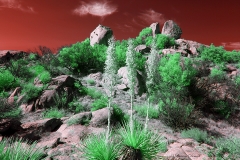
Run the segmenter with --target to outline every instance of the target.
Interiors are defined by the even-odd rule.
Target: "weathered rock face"
[[[152,30],[153,37],[155,37],[156,34],[160,34],[161,33],[160,30],[160,26],[158,22],[154,23],[153,22],[150,26],[150,27]]]
[[[138,45],[135,49],[136,52],[140,52],[141,54],[150,53],[150,51],[151,49],[145,45]]]
[[[169,20],[165,22],[163,27],[162,30],[162,34],[164,34],[176,39],[179,39],[181,37],[182,31],[180,27],[173,21],[171,20]]]
[[[12,50],[1,50],[0,53],[0,63],[9,61],[11,59],[18,59],[23,57],[26,53],[22,51]]]
[[[99,25],[90,35],[90,45],[93,46],[95,45],[93,44],[103,44],[107,46],[108,46],[108,40],[111,36],[112,38],[113,32],[109,27],[104,27],[106,26]]]
[[[137,71],[136,84],[135,89],[135,93],[136,95],[140,95],[140,96],[144,93],[146,92],[146,86],[144,80],[145,82],[145,78],[143,74],[139,71]],[[120,89],[126,90],[126,88],[122,87],[122,84],[123,84],[129,88],[129,84],[127,74],[128,74],[127,67],[121,67],[118,71],[118,75],[121,79],[121,82],[123,83],[117,86],[119,90]]]
[[[198,53],[197,49],[203,45],[203,44],[193,41],[182,39],[177,39],[176,42],[179,46],[178,45],[178,49],[181,49],[186,51],[190,51],[190,53],[194,55],[198,55]],[[206,46],[205,44],[204,46]]]

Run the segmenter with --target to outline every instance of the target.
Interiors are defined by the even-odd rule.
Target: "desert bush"
[[[91,119],[90,117],[85,116],[81,118],[80,119],[76,118],[69,119],[67,122],[67,125],[70,126],[75,124],[88,125],[90,123]]]
[[[33,66],[32,66],[30,70],[31,70],[32,73],[33,71],[34,76],[38,77],[41,81],[44,85],[45,84],[47,83],[51,80],[51,76],[49,72],[45,70],[45,68],[43,66],[39,65],[35,65]]]
[[[164,123],[176,130],[179,129],[184,129],[188,127],[192,122],[191,116],[194,108],[194,105],[187,102],[182,102],[178,99],[174,98],[168,98],[165,100],[160,100],[159,105],[160,114],[160,118],[164,121]]]
[[[134,40],[133,43],[135,46],[142,44],[145,44],[145,41],[148,36],[152,36],[152,29],[148,27],[144,28]]]
[[[31,83],[25,83],[27,84],[23,84],[21,94],[24,94],[23,100],[21,101],[26,102],[27,102],[32,100],[36,98],[41,94],[45,87],[46,86],[38,87]]]
[[[89,85],[95,85],[95,80],[93,79],[88,79],[87,82]]]
[[[107,107],[108,103],[108,101],[107,97],[101,96],[103,97],[99,97],[101,98],[96,100],[90,105],[92,106],[91,111],[94,111]]]
[[[210,77],[212,81],[219,82],[223,82],[223,80],[225,80],[226,75],[224,71],[220,69],[214,68],[213,68],[210,73],[209,77]]]
[[[215,101],[214,107],[214,111],[218,113],[226,119],[228,119],[231,113],[232,113],[231,106],[228,106],[230,105],[226,102],[222,100],[217,100],[219,101]]]
[[[0,97],[0,114],[1,112],[0,116],[0,120],[2,118],[16,118],[21,116],[21,109],[17,107],[17,104],[16,103],[10,104],[9,105],[7,97]]]
[[[203,45],[200,49],[199,47],[200,54],[199,54],[202,59],[204,60],[208,60],[215,63],[215,64],[224,63],[236,63],[240,62],[240,56],[239,52],[235,51],[227,51],[221,46],[217,47],[212,44],[208,47],[204,47]]]
[[[82,84],[78,81],[77,80],[74,84],[74,87],[79,91],[77,92],[81,95],[87,95],[88,93],[88,88],[84,87],[86,86],[80,85]]]
[[[116,104],[114,104],[112,105],[113,111],[113,115],[111,116],[111,120],[113,123],[114,124],[118,124],[118,121],[123,127],[124,122],[130,121],[129,120],[129,115],[124,114],[124,113],[120,107]]]
[[[69,103],[68,102],[69,109],[75,113],[79,113],[83,111],[85,111],[85,109],[82,103],[76,100],[74,101],[73,101]]]
[[[176,53],[176,54],[164,56],[160,61],[159,68],[159,72],[161,76],[163,82],[171,86],[173,86],[177,88],[179,90],[181,90],[182,87],[185,87],[190,85],[192,80],[195,76],[197,73],[196,69],[192,67],[192,63],[190,59],[188,58],[181,60],[181,55],[178,53]]]
[[[103,96],[103,92],[102,94],[101,92],[96,90],[97,89],[91,88],[87,88],[87,95],[88,95],[93,98],[96,99],[100,98]]]
[[[65,116],[65,112],[62,108],[62,110],[60,110],[57,108],[51,108],[49,109],[45,111],[44,111],[42,116],[45,118],[61,118]]]
[[[211,157],[216,157],[216,160],[229,159],[239,159],[240,157],[240,149],[239,151],[240,143],[240,139],[236,137],[233,137],[229,138],[219,138],[216,140],[215,147],[212,149],[208,151],[208,156]]]
[[[14,77],[10,71],[6,69],[0,68],[0,91],[11,89],[11,88],[16,86],[17,84],[15,77]]]
[[[78,42],[70,47],[63,48],[59,53],[58,58],[59,61],[62,66],[74,71],[75,72],[88,73],[89,68],[90,69],[96,69],[102,71],[104,66],[104,63],[106,59],[106,46],[102,45],[97,45],[99,44],[94,45],[94,47],[90,46],[90,39],[88,38],[82,42]]]
[[[208,140],[208,135],[206,131],[203,131],[197,128],[190,128],[192,129],[184,130],[181,132],[181,137],[184,138],[191,138],[195,140],[200,143],[206,143]]]
[[[148,105],[146,104],[144,105],[137,105],[133,107],[141,117],[146,117],[147,115],[147,111]],[[158,118],[160,113],[159,114],[159,109],[158,107],[150,106],[148,110],[148,117],[151,118],[157,119]]]
[[[159,49],[170,48],[172,46],[174,46],[176,44],[174,38],[171,38],[166,35],[162,34],[157,34],[155,35],[156,41],[156,45],[157,49],[161,50]],[[154,40],[153,36],[150,36],[146,38],[146,45],[149,46],[153,43],[153,38]]]
[[[33,78],[34,74],[29,70],[29,65],[30,65],[28,61],[23,59],[18,59],[20,60],[11,60],[9,64],[8,66],[7,64],[7,67],[12,74],[16,77],[20,77],[18,78],[22,79],[27,82],[28,81]]]

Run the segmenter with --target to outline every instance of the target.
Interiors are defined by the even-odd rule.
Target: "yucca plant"
[[[22,139],[21,139],[17,142],[14,143],[14,142],[13,138],[12,138],[5,140],[5,139],[0,142],[0,159],[3,160],[30,160],[28,159],[35,160],[42,160],[45,156],[41,148],[36,148],[36,142],[35,142],[29,147],[24,147],[22,144]],[[8,148],[5,148],[6,147]]]
[[[108,41],[109,47],[108,45],[107,51],[107,55],[105,63],[105,69],[104,67],[105,72],[104,77],[105,81],[104,88],[106,89],[108,97],[108,123],[107,130],[106,141],[108,141],[108,138],[110,130],[110,118],[111,104],[113,96],[114,91],[114,87],[116,83],[117,79],[116,80],[117,68],[116,60],[115,47],[115,41],[113,35]]]
[[[124,145],[123,152],[122,151],[123,156],[122,159],[125,160],[151,160],[155,158],[156,158],[157,153],[161,151],[165,152],[167,148],[167,143],[162,139],[164,138],[156,133],[149,131],[144,131],[144,127],[140,124],[135,121],[133,123],[133,128],[131,129],[129,125],[125,123],[123,128],[120,128],[118,131],[122,138],[122,144]]]
[[[137,74],[137,72],[136,67],[137,67],[135,62],[136,52],[134,50],[133,41],[134,40],[130,39],[128,41],[128,46],[126,54],[127,58],[126,56],[126,61],[128,74],[127,74],[129,86],[130,90],[129,88],[129,93],[131,97],[131,109],[130,122],[129,126],[130,124],[130,130],[134,129],[133,128],[133,113],[132,115],[133,109],[133,104],[134,88],[136,83],[135,81]]]
[[[103,133],[100,134],[96,135],[89,135],[82,143],[79,149],[83,154],[82,156],[88,160],[116,160],[120,157],[121,145],[121,144],[115,141],[114,142],[114,138],[110,133],[108,137]],[[108,138],[108,141],[105,140]]]
[[[147,129],[148,121],[148,119],[149,121],[148,116],[149,118],[148,113],[150,105],[150,97],[151,95],[154,91],[154,87],[157,83],[158,71],[157,65],[158,65],[157,53],[158,55],[156,48],[156,39],[154,39],[154,41],[152,43],[150,55],[148,59],[147,79],[146,83],[148,92],[148,104],[146,120],[145,126],[145,130]]]

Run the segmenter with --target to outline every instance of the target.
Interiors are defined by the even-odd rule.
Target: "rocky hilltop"
[[[117,83],[114,87],[113,104],[114,106],[111,111],[111,122],[113,130],[129,118],[131,111],[139,124],[145,124],[148,95],[148,69],[151,62],[150,54],[155,50],[158,54],[155,58],[159,64],[156,68],[158,72],[155,78],[156,82],[154,85],[155,89],[149,112],[149,129],[163,137],[162,143],[168,146],[157,154],[156,159],[182,159],[197,160],[222,158],[233,159],[240,158],[239,147],[240,143],[239,84],[240,52],[229,52],[220,47],[206,45],[190,40],[181,39],[182,30],[174,21],[168,20],[161,29],[158,22],[152,24],[144,29],[133,41],[133,48],[132,52],[136,53],[137,72],[135,79],[133,103],[133,111],[130,110],[131,102],[129,91],[131,87],[128,77],[128,67],[125,63],[129,46],[129,40],[115,41],[118,67],[117,73]],[[99,25],[90,33],[90,37],[83,41],[61,49],[56,55],[47,52],[40,56],[34,53],[26,53],[22,51],[14,51],[10,50],[0,51],[0,63],[1,67],[0,78],[0,151],[2,142],[11,137],[17,139],[21,138],[30,142],[22,142],[23,148],[29,147],[35,141],[37,146],[43,149],[41,159],[64,160],[71,160],[85,159],[79,149],[88,135],[106,133],[108,118],[108,100],[107,91],[105,87],[104,70],[107,49],[109,45],[109,40],[114,34],[110,27]],[[138,160],[123,152],[119,159],[124,160]],[[234,143],[231,143],[234,136]],[[154,48],[154,39],[156,43]]]

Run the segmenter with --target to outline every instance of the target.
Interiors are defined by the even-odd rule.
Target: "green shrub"
[[[38,87],[31,83],[26,83],[28,84],[23,84],[23,88],[21,92],[23,94],[25,94],[23,101],[26,102],[32,100],[36,98],[41,94],[45,87],[46,86],[41,87]]]
[[[17,107],[18,106],[14,103],[15,104],[9,104],[8,101],[7,97],[0,97],[0,114],[1,112],[0,116],[0,120],[2,118],[17,118],[21,116],[21,109]]]
[[[14,77],[10,71],[8,70],[7,70],[0,68],[0,91],[11,89],[11,88],[16,86],[16,82]]]
[[[145,117],[147,116],[147,109],[148,105],[144,104],[146,105],[140,105],[142,106],[138,105],[133,107],[137,112],[140,116]],[[159,108],[153,107],[155,106],[150,106],[148,112],[148,117],[151,118],[157,119],[158,118],[160,113],[159,112]]]
[[[208,151],[208,156],[211,157],[216,157],[216,160],[229,159],[233,160],[234,159],[239,159],[240,157],[240,149],[239,151],[240,145],[240,139],[235,137],[230,137],[232,138],[218,138],[216,141],[215,147],[212,150]]]
[[[20,59],[18,60],[11,60],[8,66],[7,67],[12,74],[16,77],[18,77],[24,80],[24,81],[28,81],[34,77],[34,74],[30,71],[29,67],[30,63],[26,60],[24,59]]]
[[[13,139],[15,138],[10,138],[8,139],[3,139],[0,143],[0,159],[3,160],[25,160],[29,159],[34,160],[44,159],[46,156],[44,153],[42,148],[36,147],[37,143],[35,141],[34,143],[30,145],[30,141],[29,143],[28,141],[24,142],[22,139],[16,140]],[[21,144],[25,143],[29,144],[30,146],[26,148],[26,147]],[[6,146],[8,148],[5,150]]]
[[[170,48],[170,47],[175,45],[176,44],[174,38],[171,38],[166,35],[162,34],[156,34],[156,45],[157,49],[159,49]],[[154,37],[150,36],[146,38],[146,45],[149,46],[153,43],[153,38]]]
[[[79,112],[85,111],[85,109],[81,102],[75,101],[71,101],[73,102],[68,103],[68,105],[71,111],[73,111],[75,113],[81,113]]]
[[[90,117],[85,116],[80,119],[76,118],[72,118],[67,121],[67,125],[69,126],[77,124],[86,125],[88,125],[90,123],[91,119]]]
[[[194,105],[189,103],[186,101],[184,102],[179,99],[173,97],[169,97],[165,99],[166,100],[162,99],[160,100],[158,105],[159,107],[160,113],[160,117],[164,122],[166,124],[171,127],[175,130],[180,129],[184,129],[188,127],[191,123],[192,122],[191,117],[194,107]]]
[[[32,66],[31,69],[31,70],[35,76],[39,77],[39,78],[43,84],[44,84],[48,83],[51,79],[51,76],[49,72],[45,70],[45,68],[43,66],[39,65],[34,65],[36,66]]]
[[[102,45],[95,44],[94,47],[90,46],[90,39],[88,38],[82,42],[78,42],[70,47],[66,47],[62,49],[59,53],[58,59],[60,63],[60,65],[76,72],[88,73],[89,68],[90,69],[96,69],[102,71],[104,66],[104,63],[106,59],[106,46]]]
[[[133,42],[134,45],[136,46],[141,44],[145,44],[145,41],[148,36],[152,36],[152,29],[149,27],[147,27],[143,29],[135,39]]]
[[[33,61],[37,60],[38,56],[37,54],[31,53],[28,55],[29,60]]]
[[[74,87],[78,89],[78,91],[80,94],[81,95],[87,95],[88,91],[88,88],[87,88],[82,85],[80,85],[82,84],[78,81],[74,83]]]
[[[96,84],[95,83],[94,79],[88,79],[87,82],[88,84],[92,85]]]
[[[57,108],[51,108],[49,109],[43,113],[43,117],[46,118],[61,118],[65,116],[65,111],[64,110],[60,110]]]
[[[118,65],[118,69],[125,66],[126,64],[126,59],[127,43],[128,43],[127,40],[123,40],[120,42],[121,41],[116,41],[115,44],[115,52],[117,56],[116,59]]]
[[[200,143],[206,143],[208,138],[208,135],[206,131],[199,130],[198,128],[191,128],[193,129],[183,130],[181,133],[181,137],[186,138],[191,138],[195,140]]]
[[[220,100],[219,100],[215,102],[214,106],[214,110],[222,116],[227,119],[228,119],[231,113],[231,108],[227,102]]]
[[[176,54],[164,56],[165,57],[161,58],[159,66],[159,72],[162,78],[162,81],[167,84],[175,87],[179,90],[181,90],[182,87],[185,87],[190,85],[192,80],[195,76],[197,73],[196,69],[193,68],[191,60],[187,58],[183,59],[184,64],[182,67],[180,64],[181,55],[178,53],[176,53]]]
[[[96,99],[98,99],[102,97],[103,96],[103,92],[102,94],[101,92],[96,90],[97,89],[91,88],[87,88],[87,95],[88,95],[93,98]]]
[[[124,114],[124,113],[120,107],[116,104],[114,104],[112,105],[113,109],[113,115],[111,116],[111,120],[114,121],[112,122],[116,124],[118,121],[121,125],[125,124],[123,123],[129,120],[129,115]]]
[[[209,77],[218,81],[220,81],[224,80],[225,76],[225,72],[222,70],[216,69],[218,68],[213,68],[211,71],[210,75],[209,76]]]
[[[101,98],[94,101],[91,105],[92,106],[91,111],[94,111],[107,107],[108,101],[107,97],[103,97],[103,95]]]
[[[200,53],[200,57],[204,60],[208,60],[215,63],[215,64],[226,63],[235,63],[240,62],[240,56],[239,52],[233,51],[232,52],[224,50],[224,48],[222,46],[216,47],[212,44],[208,47],[205,47],[203,46],[199,49]]]

